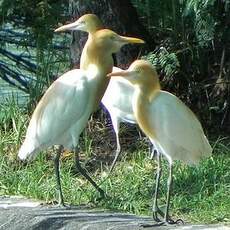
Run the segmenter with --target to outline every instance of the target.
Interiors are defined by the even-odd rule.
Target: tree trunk
[[[116,59],[115,64],[121,68],[125,68],[129,66],[131,62],[138,58],[141,52],[152,49],[154,49],[155,45],[148,32],[141,23],[138,18],[138,14],[132,4],[129,0],[90,0],[69,0],[69,8],[72,21],[87,13],[94,13],[101,19],[104,24],[105,28],[109,28],[122,35],[135,36],[143,39],[147,42],[143,50],[139,50],[142,49],[138,46],[130,45],[123,47],[121,51],[116,55]],[[71,47],[71,61],[74,66],[79,66],[81,52],[87,38],[87,34],[83,34],[82,32],[73,32],[73,37]]]

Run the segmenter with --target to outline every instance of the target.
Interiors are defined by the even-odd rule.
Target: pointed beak
[[[146,42],[143,40],[138,38],[130,37],[120,36],[121,41],[125,43],[136,43],[143,44]]]
[[[107,73],[107,77],[127,77],[132,75],[135,74],[135,71],[124,70],[122,71],[112,72],[108,74]]]
[[[54,30],[56,31],[53,32],[58,32],[69,31],[78,30],[80,27],[80,25],[78,21],[75,21],[75,22],[65,25],[62,26]]]

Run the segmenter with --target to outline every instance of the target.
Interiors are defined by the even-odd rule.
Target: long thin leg
[[[167,183],[168,191],[167,189],[167,194],[166,207],[164,219],[165,223],[172,224],[177,224],[181,223],[184,224],[183,220],[181,219],[177,219],[176,221],[172,220],[169,216],[169,212],[170,200],[172,187],[173,179],[173,166],[170,162],[169,165],[169,174]]]
[[[60,175],[60,157],[63,150],[63,146],[62,145],[58,147],[55,158],[54,157],[54,162],[56,178],[57,183],[58,195],[58,206],[65,206],[64,203],[63,195],[61,186]]]
[[[156,179],[155,192],[153,204],[153,219],[158,222],[160,222],[160,220],[157,215],[158,214],[160,214],[162,216],[164,215],[162,211],[159,209],[157,201],[158,200],[159,188],[160,179],[162,170],[161,165],[161,155],[158,151],[157,156],[157,167],[158,165],[157,170]]]
[[[159,190],[159,184],[161,173],[161,155],[158,151],[157,155],[158,163],[157,176],[156,181],[155,194],[153,208],[153,217],[156,222],[158,222],[159,223],[151,224],[141,224],[141,226],[145,228],[152,227],[160,226],[166,224],[177,224],[181,223],[184,224],[183,220],[179,219],[175,221],[170,218],[169,215],[169,207],[171,192],[172,182],[172,178],[173,168],[172,164],[169,164],[169,169],[168,186],[167,195],[166,208],[165,215],[158,207],[157,202],[157,198]],[[163,217],[164,217],[164,221],[160,221],[157,215],[158,214]]]
[[[171,164],[169,164],[169,174],[167,184],[167,194],[166,207],[164,219],[165,222],[169,222],[169,208],[170,202],[171,192],[173,177],[172,179],[173,165]]]
[[[158,223],[150,224],[140,224],[141,227],[145,228],[149,228],[149,227],[153,228],[154,227],[158,227],[165,224],[158,218],[158,214],[163,215],[164,217],[164,213],[159,209],[157,202],[159,191],[159,186],[161,174],[162,169],[161,166],[161,153],[159,152],[157,152],[157,169],[156,178],[155,193],[153,201],[153,205],[152,209],[153,211],[153,219]]]
[[[115,156],[110,169],[109,173],[111,173],[112,172],[114,168],[118,158],[121,152],[121,148],[119,138],[119,132],[120,122],[119,118],[115,116],[111,116],[111,118],[112,122],[116,137],[116,142],[117,148],[115,152]]]
[[[153,161],[154,157],[155,159],[158,153],[157,149],[156,149],[155,145],[150,142],[149,147],[150,157],[149,157],[151,161],[152,159]]]
[[[121,148],[119,140],[119,136],[117,132],[116,134],[116,140],[117,148],[115,152],[115,156],[110,169],[109,172],[110,174],[112,172],[114,168],[118,158],[121,152]]]
[[[75,158],[75,163],[76,167],[83,176],[91,183],[100,194],[101,196],[101,198],[104,198],[105,197],[105,193],[93,180],[87,173],[85,169],[83,168],[82,167],[80,163],[79,156],[79,154],[78,147],[75,147],[75,152],[74,150]]]

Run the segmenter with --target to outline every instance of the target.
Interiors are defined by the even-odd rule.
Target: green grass
[[[108,162],[106,157],[92,155],[97,146],[86,131],[81,142],[83,150],[81,154],[82,160],[84,157],[85,166],[91,175],[106,192],[109,198],[101,201],[96,201],[99,195],[89,183],[74,169],[72,157],[63,158],[61,164],[61,173],[64,196],[66,202],[77,205],[82,204],[89,204],[95,207],[128,212],[143,215],[151,215],[152,195],[154,186],[156,165],[154,161],[150,161],[148,157],[149,153],[145,143],[142,141],[136,143],[131,147],[136,151],[125,150],[122,155],[123,156],[112,174],[108,178]],[[229,169],[230,163],[230,139],[220,139],[212,143],[214,149],[213,156],[209,159],[205,160],[197,167],[189,167],[177,162],[174,168],[174,182],[172,195],[170,212],[175,218],[179,217],[189,222],[209,223],[230,222],[230,173]],[[52,150],[39,154],[35,161],[28,163],[29,164],[17,162],[17,152],[26,129],[28,116],[24,114],[22,110],[17,107],[14,102],[7,106],[0,105],[0,195],[22,195],[28,197],[44,200],[50,202],[56,200],[56,183],[52,158]],[[163,177],[161,182],[160,195],[160,204],[165,205],[167,173],[167,162],[163,161]],[[100,128],[99,138],[106,137],[108,130]],[[99,147],[103,148],[104,142]]]

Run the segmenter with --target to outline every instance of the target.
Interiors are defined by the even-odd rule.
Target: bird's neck
[[[157,88],[153,91],[148,90],[138,86],[138,87],[135,88],[135,91],[132,104],[134,113],[134,115],[141,129],[149,138],[154,139],[156,138],[156,134],[154,130],[154,127],[152,127],[152,121],[151,123],[152,118],[151,109],[151,105],[154,99],[158,94],[160,92],[160,88]]]
[[[95,33],[99,30],[103,29],[105,27],[101,24],[103,23],[99,23],[99,22],[95,24],[90,26],[88,29],[89,36],[94,34]]]
[[[150,102],[152,101],[157,92],[161,89],[159,79],[157,75],[153,76],[155,77],[147,78],[147,80],[144,84],[140,84],[135,87],[138,89],[137,92],[141,98],[142,97],[143,97]]]
[[[108,52],[107,48],[97,44],[94,37],[94,33],[89,33],[89,35],[81,56],[81,60],[80,67],[81,69],[86,70],[90,67],[89,66],[93,64],[94,65],[98,67],[98,70],[100,70],[100,73],[104,73],[104,75],[105,75],[110,72],[111,72],[113,65],[113,61],[112,54],[109,52]]]
[[[89,32],[88,34],[88,38],[86,42],[84,47],[83,48],[82,53],[80,59],[80,69],[86,70],[88,67],[88,63],[87,58],[88,60],[87,49],[89,48],[87,48],[90,44],[90,42],[93,38],[94,32]]]
[[[90,35],[83,50],[81,59],[80,68],[84,70],[88,73],[87,75],[92,82],[94,91],[93,93],[94,99],[95,107],[97,107],[101,100],[107,87],[109,82],[109,78],[105,76],[109,73],[112,72],[113,64],[113,60],[112,56],[107,50],[102,47],[98,47],[95,43],[93,37],[93,35]]]

